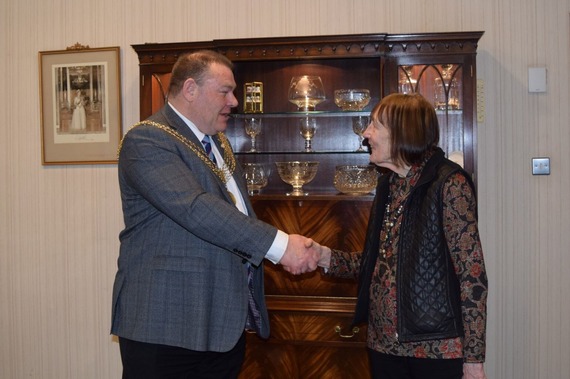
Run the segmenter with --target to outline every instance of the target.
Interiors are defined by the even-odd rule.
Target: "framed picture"
[[[91,48],[77,44],[64,50],[39,52],[40,95],[42,147],[42,165],[93,164],[109,164],[117,162],[117,151],[122,134],[121,126],[120,47]]]

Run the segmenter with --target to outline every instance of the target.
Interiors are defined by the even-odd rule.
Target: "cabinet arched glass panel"
[[[463,97],[462,86],[463,68],[461,64],[445,64],[421,65],[403,65],[398,67],[399,79],[398,89],[400,93],[411,93],[418,92],[434,105],[438,118],[440,129],[440,146],[449,158],[463,166],[464,160],[464,136],[463,113]]]

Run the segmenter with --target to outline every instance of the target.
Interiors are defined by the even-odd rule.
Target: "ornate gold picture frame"
[[[40,103],[41,111],[42,165],[92,164],[111,164],[117,162],[117,149],[122,135],[121,124],[120,47],[91,48],[77,44],[64,50],[39,52]]]

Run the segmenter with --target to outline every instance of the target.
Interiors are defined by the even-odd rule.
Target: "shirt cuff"
[[[280,261],[284,254],[288,243],[288,234],[287,234],[280,230],[278,230],[275,238],[271,246],[265,256],[265,258],[272,262],[272,263],[276,264]]]

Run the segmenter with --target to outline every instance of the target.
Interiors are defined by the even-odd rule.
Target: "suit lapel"
[[[199,147],[202,148],[202,143],[190,128],[167,103],[160,111],[160,116],[154,120],[164,124],[173,129],[178,133]],[[225,184],[213,173],[211,173],[224,196],[229,203],[234,204]],[[214,136],[214,140],[219,151],[220,149],[220,142],[216,135]],[[189,153],[193,154],[195,153],[191,152]]]
[[[241,195],[244,200],[245,205],[249,215],[255,216],[255,214],[250,201],[249,200],[247,186],[244,177],[242,168],[239,162],[240,161],[236,161],[236,166],[232,176],[236,183]],[[216,134],[213,138],[219,151],[221,151],[221,142]],[[234,200],[230,199],[232,202]],[[233,154],[233,151],[230,153]]]
[[[189,127],[167,103],[162,109],[162,115],[166,121],[166,125],[170,127],[175,130],[183,136],[199,146],[202,146],[201,142],[192,131]]]
[[[199,146],[202,146],[201,142],[186,124],[171,107],[167,103],[163,108],[161,113],[168,126],[174,129],[179,133],[191,141]],[[247,186],[244,178],[242,169],[238,161],[236,163],[236,167],[232,176],[237,184],[238,189],[244,199],[245,204],[249,214],[254,215],[253,209],[248,197]],[[217,181],[227,201],[234,205],[233,199],[232,199],[226,186],[221,180],[217,179]],[[223,156],[223,149],[221,149],[221,141],[216,134],[212,138],[216,145],[216,146]]]

